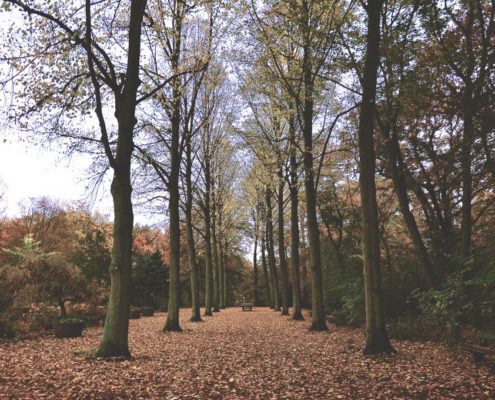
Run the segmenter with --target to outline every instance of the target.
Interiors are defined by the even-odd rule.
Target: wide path
[[[164,320],[164,314],[130,321],[130,346],[133,360],[112,362],[86,358],[73,354],[78,350],[97,347],[102,328],[91,328],[80,338],[62,340],[51,337],[0,344],[0,399],[259,399],[419,399],[461,398],[484,399],[495,398],[495,375],[484,367],[475,367],[466,355],[454,353],[438,345],[407,342],[394,342],[400,355],[366,358],[361,355],[362,337],[360,330],[330,326],[330,333],[310,333],[307,329],[309,322],[295,322],[266,308],[258,308],[250,312],[243,312],[235,307],[220,312],[198,324],[188,322],[189,310],[181,310],[183,333],[160,333]]]

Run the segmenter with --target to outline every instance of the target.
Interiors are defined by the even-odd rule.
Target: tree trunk
[[[289,121],[290,160],[290,183],[289,188],[290,192],[291,214],[291,259],[292,267],[291,271],[292,275],[293,307],[293,320],[304,320],[301,310],[300,274],[299,267],[300,262],[299,249],[299,241],[298,190],[298,182],[297,171],[298,173],[295,137],[295,127],[294,118],[291,114]]]
[[[211,191],[211,177],[210,156],[209,139],[207,137],[205,153],[206,154],[205,161],[205,200],[204,209],[205,231],[206,261],[205,286],[205,316],[212,316],[213,285],[212,266],[211,232],[211,210],[210,205],[211,201],[210,197]],[[208,130],[208,126],[204,129]]]
[[[282,315],[289,315],[288,294],[288,282],[287,265],[285,253],[284,222],[284,198],[283,194],[284,188],[284,181],[282,169],[280,168],[278,176],[279,180],[278,201],[278,240],[279,244],[278,248],[279,252],[279,262],[281,275],[282,293]]]
[[[225,265],[224,248],[222,239],[220,239],[219,244],[219,292],[220,290],[219,297],[219,308],[221,309],[225,309],[226,307],[225,288],[224,284],[225,278]]]
[[[464,257],[469,257],[471,250],[471,245],[472,227],[473,223],[471,214],[472,212],[472,195],[473,191],[472,184],[471,161],[471,153],[473,138],[473,119],[474,115],[473,104],[473,88],[471,83],[467,83],[465,88],[464,101],[464,125],[462,143],[461,163],[462,167],[462,210],[461,233],[461,255]]]
[[[303,160],[305,179],[306,209],[307,215],[307,227],[309,243],[309,257],[311,273],[312,299],[312,323],[310,327],[310,331],[324,331],[328,330],[326,323],[323,299],[323,281],[321,267],[321,260],[320,237],[316,210],[317,204],[317,195],[314,180],[313,145],[313,125],[314,103],[313,98],[314,92],[312,72],[312,59],[311,50],[309,44],[305,42],[303,53],[304,106],[303,113],[303,125],[304,149]],[[309,25],[309,15],[308,4],[304,1],[304,6],[305,18]]]
[[[179,321],[180,283],[180,213],[179,204],[180,200],[179,181],[181,160],[180,139],[181,109],[181,100],[182,94],[181,81],[181,77],[175,77],[172,81],[172,103],[171,130],[170,159],[170,168],[168,189],[169,193],[169,227],[170,231],[169,252],[169,269],[170,273],[169,280],[169,293],[167,319],[163,331],[182,331]],[[174,49],[171,57],[172,73],[175,74],[179,71],[179,63],[181,51],[182,27],[182,13],[181,4],[179,1],[173,11],[175,43]]]
[[[133,211],[131,198],[132,188],[130,178],[131,160],[133,148],[133,135],[136,122],[135,115],[137,91],[139,84],[139,72],[141,33],[141,27],[146,5],[146,0],[132,2],[130,7],[129,37],[126,78],[122,94],[117,96],[116,107],[116,114],[118,125],[118,134],[114,173],[111,187],[114,209],[114,217],[112,259],[110,269],[111,282],[110,295],[102,338],[96,354],[100,357],[130,357],[128,345],[128,327],[130,287],[132,258]]]
[[[267,301],[271,309],[274,307],[274,301],[272,288],[270,279],[269,277],[265,253],[266,241],[265,237],[263,237],[261,243],[261,248],[262,266],[264,277],[265,282],[266,290]]]
[[[201,318],[199,296],[198,273],[196,254],[192,222],[193,191],[192,190],[192,163],[191,136],[188,132],[186,139],[186,169],[185,173],[186,185],[186,205],[185,209],[186,217],[186,226],[187,244],[191,289],[191,295],[192,311],[191,322],[199,322],[203,320]]]
[[[219,294],[220,290],[219,269],[218,241],[216,226],[217,212],[216,196],[213,194],[212,210],[212,214],[211,227],[212,231],[213,261],[213,312],[220,312],[219,305],[220,296]],[[214,185],[211,186],[214,187]]]
[[[254,305],[257,306],[259,305],[258,292],[258,272],[257,257],[257,253],[258,237],[256,233],[254,242],[253,261],[253,273],[254,283],[253,281],[254,289]]]
[[[65,305],[65,299],[59,299],[58,302],[60,310],[60,317],[64,317],[68,314],[67,313]]]
[[[223,300],[223,308],[227,308],[227,241],[225,238],[225,242],[222,248],[221,256],[222,262],[222,271]]]
[[[164,331],[181,331],[179,320],[180,270],[180,222],[179,203],[180,199],[179,188],[180,156],[180,151],[179,147],[180,135],[179,127],[180,121],[180,112],[177,108],[174,112],[172,120],[172,137],[170,149],[171,155],[171,163],[168,188],[169,190],[169,227],[170,231],[169,252],[170,265],[169,266],[170,271],[168,309]]]
[[[280,311],[280,293],[279,288],[278,275],[276,265],[274,249],[273,230],[272,209],[271,200],[272,194],[270,189],[266,189],[266,201],[267,213],[266,230],[268,261],[270,269],[271,278],[271,282],[273,297],[273,307],[274,311]]]
[[[410,236],[413,243],[418,260],[422,268],[424,280],[428,288],[432,288],[435,286],[436,278],[431,261],[417,225],[416,220],[409,206],[409,200],[406,181],[404,175],[404,168],[401,157],[399,144],[397,135],[394,130],[391,136],[388,128],[384,128],[383,133],[387,141],[386,147],[388,155],[391,175],[401,211]]]
[[[307,271],[308,253],[306,235],[305,220],[304,216],[306,211],[304,209],[298,210],[299,218],[300,218],[299,225],[301,236],[302,259],[301,266],[301,307],[308,307],[309,302],[308,297],[308,269]]]
[[[366,344],[364,354],[390,353],[395,351],[389,342],[385,327],[382,302],[382,296],[380,270],[380,253],[378,213],[376,197],[375,176],[374,128],[375,97],[376,93],[377,72],[379,61],[380,17],[382,0],[369,0],[367,8],[368,18],[367,51],[366,51],[363,81],[363,93],[359,124],[360,187],[361,201],[362,241],[364,268],[366,320]]]

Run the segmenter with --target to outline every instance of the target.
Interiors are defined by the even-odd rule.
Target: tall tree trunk
[[[192,216],[193,197],[192,184],[192,160],[191,135],[189,131],[186,138],[186,169],[185,173],[186,187],[186,205],[185,209],[186,217],[186,230],[189,268],[191,288],[191,295],[192,311],[191,322],[199,322],[203,320],[201,318],[199,296],[198,273],[195,244],[193,231]]]
[[[282,169],[280,167],[278,175],[279,180],[278,199],[277,203],[278,209],[278,238],[279,262],[281,275],[282,293],[282,315],[289,315],[288,294],[288,280],[287,265],[285,253],[284,222],[284,198],[283,194],[284,190],[284,181]]]
[[[312,57],[310,45],[305,42],[303,52],[304,107],[303,112],[303,125],[304,148],[303,161],[305,177],[306,210],[307,214],[307,225],[309,244],[309,258],[311,271],[312,301],[312,322],[310,328],[313,331],[324,331],[328,330],[326,323],[323,299],[323,281],[321,267],[321,260],[320,237],[316,210],[317,204],[317,196],[314,178],[313,143],[314,86],[312,72]],[[303,1],[304,17],[308,25],[307,29],[309,30],[309,6],[307,1]],[[310,32],[306,32],[307,41],[309,41]]]
[[[293,305],[293,320],[304,320],[301,310],[300,274],[299,268],[300,266],[299,245],[299,241],[298,190],[298,176],[297,178],[298,167],[297,162],[294,115],[290,115],[289,120],[290,169],[290,183],[289,187],[291,208],[291,259],[292,267],[291,271],[292,277]]]
[[[376,196],[375,175],[374,128],[374,120],[377,74],[379,61],[380,17],[382,0],[369,0],[367,8],[368,20],[367,46],[363,79],[363,93],[359,124],[360,187],[361,201],[362,241],[364,268],[366,320],[366,344],[364,354],[390,353],[395,351],[389,342],[385,327],[385,322],[383,313],[380,268],[380,253],[378,213]]]
[[[392,179],[402,215],[415,249],[416,255],[421,266],[425,283],[430,288],[435,287],[436,278],[432,264],[419,230],[414,216],[410,209],[406,182],[404,174],[404,167],[401,156],[398,137],[394,129],[391,135],[389,130],[386,126],[382,132],[387,140],[386,150],[388,154],[390,170]]]
[[[178,75],[172,81],[172,105],[171,128],[170,161],[170,168],[168,188],[169,194],[169,227],[170,231],[169,252],[169,261],[170,265],[168,309],[164,331],[181,331],[179,320],[180,284],[180,212],[179,205],[180,199],[179,184],[179,180],[181,160],[180,139],[181,109],[181,98],[182,94],[181,79]],[[179,70],[179,64],[181,51],[182,25],[183,12],[181,2],[176,2],[174,9],[174,49],[171,58],[172,73],[177,74]]]
[[[132,256],[133,211],[131,197],[132,189],[130,175],[134,127],[136,123],[135,115],[137,91],[139,84],[139,70],[141,35],[142,22],[146,6],[146,0],[131,2],[130,9],[129,36],[126,78],[122,94],[117,97],[116,113],[118,125],[118,134],[114,173],[111,187],[114,209],[114,219],[112,257],[110,269],[111,284],[110,295],[102,338],[96,354],[101,357],[130,357],[128,345],[128,327],[130,287]]]
[[[212,216],[211,225],[212,233],[213,267],[213,311],[216,312],[220,311],[219,306],[219,293],[220,289],[219,280],[219,265],[218,244],[218,240],[216,227],[217,219],[217,201],[214,189],[213,188],[212,204]],[[212,189],[214,186],[214,180],[212,180]]]
[[[473,223],[471,214],[472,212],[472,195],[473,191],[472,184],[471,161],[471,153],[473,138],[473,131],[474,127],[473,122],[474,117],[473,102],[473,84],[470,82],[466,84],[464,98],[464,125],[462,143],[461,163],[462,167],[462,210],[461,233],[461,256],[468,257],[471,252],[471,245],[472,227]]]
[[[222,257],[222,261],[223,267],[222,266],[223,274],[222,281],[223,291],[224,303],[224,308],[228,307],[227,306],[227,269],[228,271],[227,264],[228,241],[225,239],[223,250],[221,253]]]
[[[254,305],[257,306],[259,305],[258,292],[258,273],[257,256],[258,236],[256,233],[254,242],[253,261],[253,286],[254,292]]]
[[[307,307],[309,303],[308,296],[308,272],[307,268],[308,258],[308,253],[306,235],[305,218],[304,220],[305,210],[303,209],[298,211],[299,217],[300,218],[299,225],[301,236],[301,243],[302,253],[303,259],[301,263],[301,307]]]
[[[266,245],[266,241],[265,237],[262,237],[261,244],[261,248],[262,266],[264,277],[266,289],[266,295],[268,304],[272,309],[274,306],[274,301],[273,294],[270,277],[269,276],[265,252]]]
[[[225,268],[224,249],[222,236],[221,234],[218,242],[219,258],[219,309],[226,309],[225,294],[225,289],[224,285],[225,277]],[[219,217],[219,231],[222,232],[222,219],[224,213],[220,212]],[[222,207],[220,207],[220,211],[222,211]]]
[[[169,189],[169,218],[170,240],[169,244],[170,274],[169,287],[168,310],[164,331],[181,331],[179,322],[180,266],[180,222],[179,203],[180,199],[179,188],[180,156],[180,151],[179,147],[180,135],[179,129],[180,119],[179,110],[174,112],[172,120],[172,137],[170,149],[171,155],[171,164],[168,189]]]
[[[212,316],[213,286],[212,256],[211,239],[211,209],[210,207],[211,201],[210,197],[211,193],[211,172],[210,159],[209,138],[207,138],[205,154],[206,154],[205,161],[205,166],[204,170],[205,174],[205,196],[204,203],[205,236],[206,256],[205,291],[205,316]],[[208,130],[208,127],[204,128]]]
[[[273,305],[274,311],[280,311],[280,295],[278,278],[278,274],[277,270],[274,249],[273,231],[272,208],[271,200],[272,196],[272,193],[270,189],[266,189],[266,201],[267,213],[266,230],[268,261],[270,269],[271,279],[271,283],[273,295]]]

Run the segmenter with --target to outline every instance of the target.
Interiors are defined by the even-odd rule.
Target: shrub
[[[342,297],[342,311],[344,314],[347,323],[352,326],[359,326],[364,320],[365,316],[364,293],[363,280],[362,278],[343,283],[341,287],[344,293]]]
[[[421,310],[425,316],[439,323],[448,329],[455,338],[458,332],[458,328],[461,323],[473,323],[477,325],[494,318],[495,296],[495,272],[492,264],[476,265],[474,258],[452,257],[450,261],[451,269],[455,270],[446,277],[439,289],[426,291],[414,291],[413,296],[418,302]]]

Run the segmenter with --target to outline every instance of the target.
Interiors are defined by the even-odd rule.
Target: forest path
[[[484,367],[476,368],[466,355],[454,353],[440,345],[402,341],[394,343],[399,355],[364,358],[361,353],[363,340],[361,330],[331,326],[329,333],[309,333],[308,314],[305,322],[296,322],[267,308],[255,308],[250,312],[243,312],[238,308],[229,308],[204,319],[203,323],[189,323],[190,310],[181,309],[182,333],[161,333],[166,316],[162,314],[130,321],[130,347],[133,360],[111,362],[74,355],[74,351],[97,347],[102,327],[86,329],[83,337],[63,340],[50,336],[37,339],[0,344],[0,399],[293,399],[352,399],[375,398],[393,399],[460,398],[485,399],[495,398],[495,375]]]

